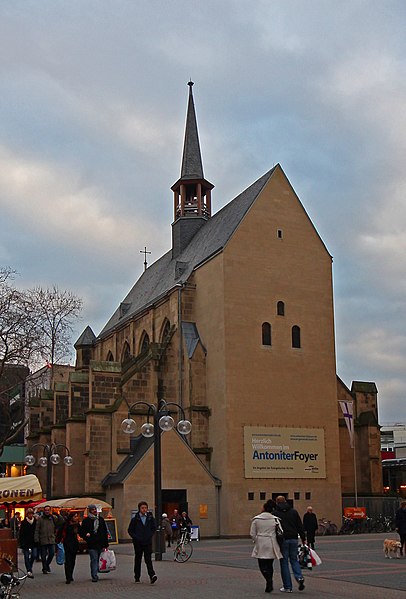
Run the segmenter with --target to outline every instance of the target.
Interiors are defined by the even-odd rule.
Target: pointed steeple
[[[192,88],[194,82],[188,81],[189,93],[184,142],[181,171],[181,177],[172,187],[174,194],[174,222],[172,226],[172,254],[175,259],[185,248],[199,229],[204,225],[211,216],[211,190],[215,186],[204,178],[197,124]]]
[[[189,96],[186,121],[184,144],[181,171],[181,179],[204,179],[198,132],[192,89],[193,82],[189,80]]]

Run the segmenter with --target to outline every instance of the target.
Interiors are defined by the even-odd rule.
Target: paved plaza
[[[87,554],[78,556],[74,583],[66,585],[64,579],[64,568],[53,563],[51,575],[42,575],[40,564],[34,566],[35,579],[26,581],[21,591],[21,599],[70,599],[73,595],[79,598],[96,596],[102,599],[124,599],[137,596],[156,598],[198,599],[202,597],[231,599],[242,598],[250,599],[264,596],[264,581],[257,568],[257,561],[250,557],[253,543],[248,539],[215,540],[193,542],[194,552],[192,558],[184,564],[174,563],[172,552],[165,554],[163,560],[154,564],[159,579],[155,585],[150,584],[143,565],[142,584],[135,585],[133,575],[133,553],[131,544],[112,546],[117,556],[118,567],[116,571],[101,576],[98,583],[91,583],[89,571],[89,558]],[[383,557],[382,546],[384,537],[395,538],[394,533],[343,537],[327,537],[317,539],[317,549],[324,563],[310,572],[305,572],[306,588],[301,594],[295,587],[294,594],[310,598],[343,599],[392,599],[406,597],[406,558],[389,560]],[[278,564],[276,564],[274,580],[275,591],[272,596],[285,596],[278,591],[281,584]]]

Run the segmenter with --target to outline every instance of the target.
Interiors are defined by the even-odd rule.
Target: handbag
[[[284,539],[284,534],[282,526],[279,518],[275,517],[275,529],[276,539],[279,545],[279,546],[281,550],[283,545]]]
[[[65,552],[64,548],[63,543],[59,542],[56,546],[56,563],[59,565],[64,565],[65,561]]]

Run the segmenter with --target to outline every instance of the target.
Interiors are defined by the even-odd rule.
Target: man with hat
[[[95,504],[90,504],[87,509],[88,515],[83,519],[79,534],[86,541],[90,560],[90,569],[92,582],[98,582],[98,570],[99,558],[102,550],[108,547],[108,533],[106,523],[102,516],[98,514],[97,507]]]

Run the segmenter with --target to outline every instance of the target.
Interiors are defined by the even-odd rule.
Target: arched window
[[[107,355],[106,361],[114,361],[114,359],[113,355],[111,351],[109,351]]]
[[[292,347],[295,348],[300,348],[301,346],[301,342],[300,327],[296,325],[295,324],[292,328]]]
[[[170,323],[166,318],[163,326],[160,338],[162,344],[170,333]]]
[[[285,314],[285,305],[283,301],[278,301],[277,304],[277,315],[282,316],[286,315]]]
[[[144,331],[141,337],[140,348],[140,353],[143,353],[147,351],[150,343],[148,334]]]
[[[262,325],[262,345],[272,346],[271,339],[271,326],[268,322],[264,322]]]
[[[124,344],[122,354],[122,360],[120,361],[124,362],[128,360],[131,356],[130,347],[127,341]]]

